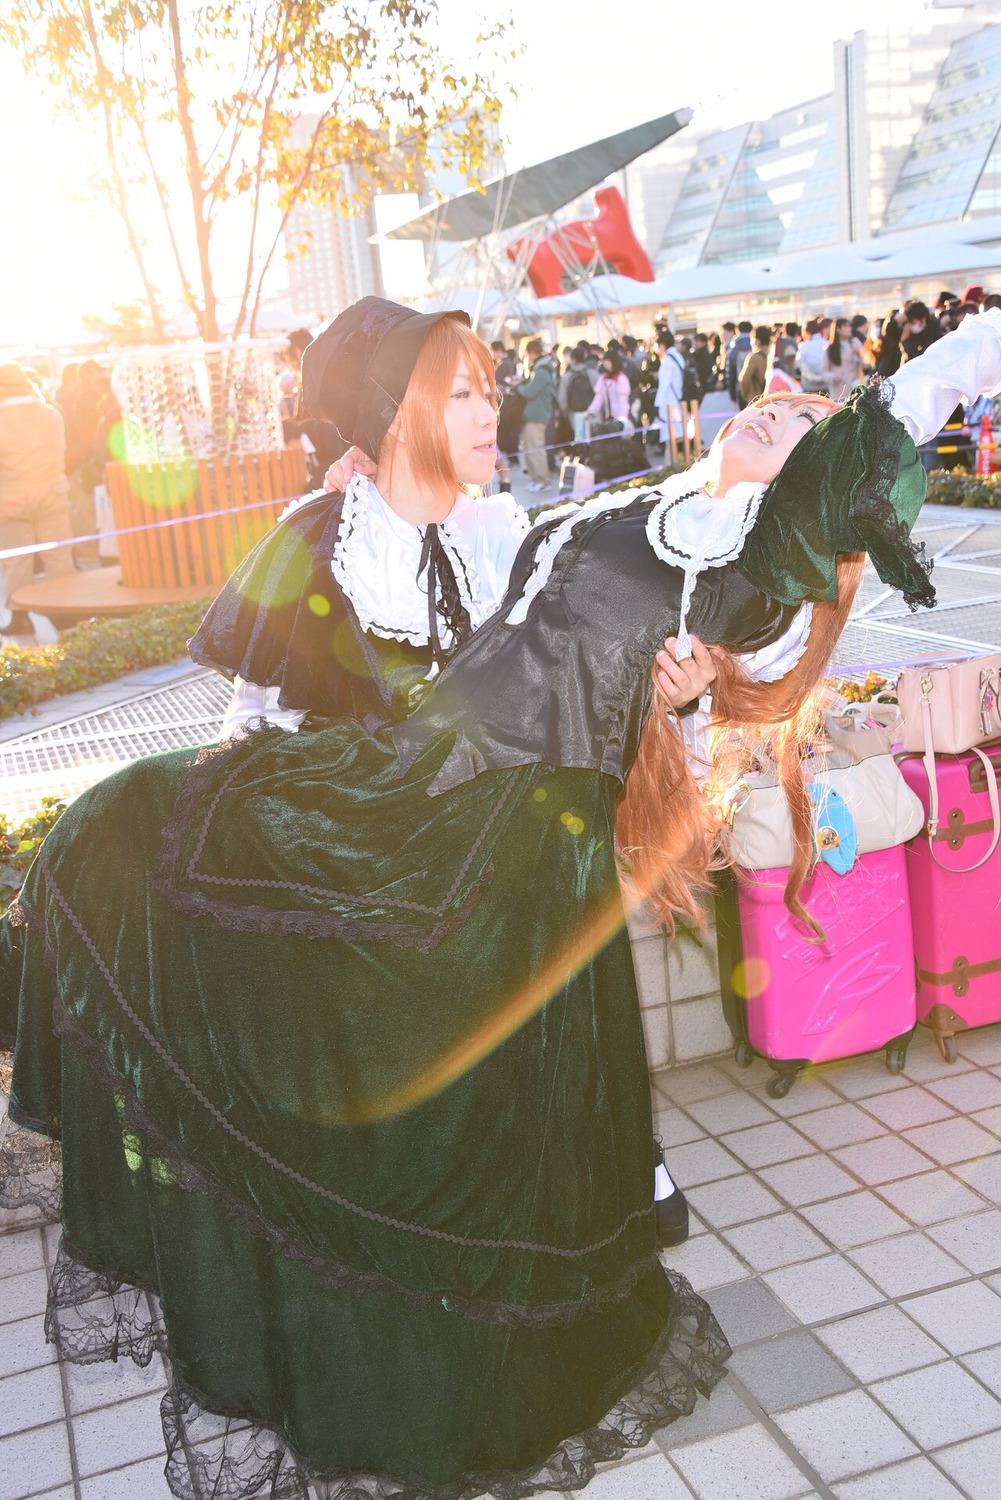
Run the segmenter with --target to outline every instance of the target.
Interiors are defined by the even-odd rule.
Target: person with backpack
[[[694,333],[691,362],[697,382],[697,390],[693,399],[701,401],[705,393],[714,388],[714,378],[715,356],[710,346],[708,336],[701,332]]]
[[[736,404],[740,405],[739,390],[739,377],[745,361],[752,349],[752,323],[746,319],[739,322],[737,335],[728,343],[725,370],[725,378],[726,388],[731,399]]]
[[[572,425],[574,444],[586,442],[586,414],[592,402],[598,377],[597,372],[588,365],[585,351],[579,345],[570,348],[567,368],[560,380],[557,396],[558,404]]]
[[[766,385],[766,370],[769,350],[772,340],[772,330],[766,325],[761,325],[754,330],[755,348],[746,358],[741,368],[739,376],[740,404],[746,407],[764,393]]]

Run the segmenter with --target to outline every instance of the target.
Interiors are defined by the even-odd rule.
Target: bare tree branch
[[[205,212],[205,193],[191,110],[192,98],[187,77],[177,0],[167,0],[172,45],[177,111],[185,148],[187,177],[192,209],[197,249],[204,295],[202,326],[203,336],[210,342],[218,342],[219,330],[209,251],[209,227]]]
[[[165,336],[158,294],[148,272],[142,247],[128,210],[128,199],[125,182],[119,165],[109,97],[111,78],[101,51],[90,0],[84,0],[83,17],[94,60],[97,84],[100,96],[104,128],[105,148],[115,190],[113,195],[115,208],[122,220],[130,250],[136,262],[148,302],[155,332],[160,339]]]
[[[170,281],[195,315],[206,339],[220,336],[213,267],[224,205],[240,197],[247,201],[246,236],[239,253],[242,282],[236,328],[255,327],[265,286],[297,202],[364,205],[387,183],[401,181],[405,172],[392,141],[404,139],[414,173],[429,176],[436,157],[459,166],[471,181],[489,145],[484,123],[496,121],[499,104],[487,74],[499,57],[506,24],[497,23],[477,48],[475,65],[461,65],[443,50],[433,0],[0,0],[0,45],[11,47],[60,105],[55,118],[99,130],[104,173],[160,337],[160,296],[149,269],[150,243],[141,233],[144,212],[165,226]],[[304,143],[295,119],[319,113]],[[233,88],[233,59],[243,68],[239,88]],[[272,192],[277,198],[276,229],[270,219]]]
[[[184,301],[199,323],[201,319],[201,310],[193,287],[188,277],[181,250],[175,231],[170,211],[169,192],[156,166],[144,121],[140,119],[138,123],[139,134],[149,167],[151,180],[162,211],[168,240],[177,271]]]

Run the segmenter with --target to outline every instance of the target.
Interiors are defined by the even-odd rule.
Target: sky
[[[708,7],[668,0],[618,5],[596,0],[499,0],[486,14],[511,16],[513,41],[524,49],[499,79],[516,89],[501,119],[509,167],[523,166],[686,105],[695,109],[700,127],[722,128],[828,92],[833,84],[833,41],[849,37],[877,15],[880,28],[899,29],[901,49],[907,49],[907,32],[928,22],[930,0],[842,0],[832,6],[747,3],[720,0]],[[87,190],[90,165],[82,139],[60,115],[57,102],[26,80],[17,58],[0,49],[0,197],[4,225],[0,235],[0,347],[54,340],[78,327],[81,312],[107,313],[114,302],[134,297],[133,272],[112,211]],[[443,41],[460,57],[471,55],[483,8],[474,0],[438,0]]]

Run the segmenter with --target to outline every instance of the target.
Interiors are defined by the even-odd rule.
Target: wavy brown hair
[[[711,647],[718,673],[712,688],[713,707],[709,780],[700,788],[691,768],[677,720],[654,676],[653,700],[616,814],[616,833],[625,885],[636,900],[648,900],[673,933],[678,914],[704,932],[706,919],[700,899],[711,887],[711,871],[730,862],[725,850],[723,809],[728,794],[747,766],[747,757],[734,752],[734,744],[753,746],[768,742],[790,808],[795,852],[784,893],[787,908],[818,937],[822,932],[803,907],[799,894],[814,862],[810,803],[800,761],[800,743],[817,729],[818,689],[846,622],[865,567],[865,554],[855,553],[837,557],[837,601],[815,604],[806,649],[799,662],[777,682],[753,682],[732,653],[721,645]]]

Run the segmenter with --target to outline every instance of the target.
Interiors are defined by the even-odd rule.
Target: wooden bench
[[[33,583],[18,590],[11,601],[13,608],[37,611],[57,620],[89,614],[127,614],[157,604],[213,596],[242,559],[272,526],[288,500],[307,491],[305,457],[300,447],[270,453],[189,461],[157,467],[113,462],[106,465],[106,480],[117,530],[143,528],[118,537],[120,567],[96,569]]]

